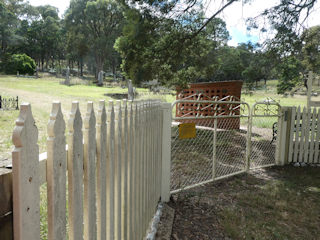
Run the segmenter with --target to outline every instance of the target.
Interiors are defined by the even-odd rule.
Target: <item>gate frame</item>
[[[247,102],[241,101],[226,101],[220,100],[216,101],[212,100],[188,100],[181,99],[174,101],[171,105],[171,112],[175,106],[179,103],[199,103],[199,104],[203,103],[222,104],[234,104],[239,106],[244,105],[247,107],[248,112],[247,116],[240,113],[239,115],[217,115],[209,116],[177,117],[172,117],[171,120],[189,120],[198,119],[196,120],[203,119],[201,120],[208,119],[214,119],[214,130],[213,143],[212,166],[212,178],[208,180],[197,183],[178,189],[170,191],[170,194],[178,193],[179,192],[209,183],[218,180],[230,177],[236,175],[244,173],[249,171],[250,161],[250,152],[247,151],[249,142],[251,142],[251,137],[249,129],[250,117],[251,110],[250,106]],[[246,141],[246,155],[244,159],[245,163],[245,168],[244,170],[218,177],[215,177],[216,169],[216,145],[217,121],[220,118],[241,118],[243,117],[248,119],[248,123],[246,124],[247,128]],[[171,179],[171,173],[170,175],[170,181]]]
[[[272,99],[267,99],[262,101],[258,101],[252,105],[251,111],[250,114],[250,120],[249,124],[250,128],[250,142],[248,146],[249,150],[249,169],[247,170],[252,170],[260,168],[268,167],[276,165],[280,165],[280,159],[281,151],[280,153],[281,146],[280,146],[283,141],[280,140],[286,135],[282,133],[282,125],[283,123],[282,118],[284,114],[282,112],[282,106],[277,102]],[[256,117],[278,117],[277,124],[278,128],[277,133],[276,145],[275,158],[275,163],[263,165],[264,166],[250,167],[251,163],[252,145],[252,128],[253,118]],[[273,115],[266,114],[260,115],[262,114],[255,114],[256,106],[258,106],[259,105],[263,105],[268,106],[272,105],[278,107],[278,113],[277,115],[273,114]]]
[[[176,190],[170,191],[170,195],[176,193],[212,182],[218,180],[226,178],[256,169],[268,167],[276,165],[283,165],[285,160],[281,161],[284,157],[284,149],[286,141],[286,136],[285,132],[288,126],[282,126],[283,124],[286,125],[285,118],[285,112],[286,108],[284,108],[277,102],[272,99],[267,99],[263,101],[258,101],[251,106],[246,102],[242,101],[225,101],[217,100],[219,101],[209,100],[188,100],[180,99],[175,101],[171,105],[171,113],[174,107],[179,103],[203,103],[222,104],[232,104],[245,105],[248,110],[248,114],[246,115],[241,114],[237,115],[220,115],[206,116],[180,117],[172,117],[171,120],[214,119],[213,149],[212,160],[212,172],[212,178],[208,180],[193,184]],[[220,118],[241,118],[244,117],[248,119],[247,127],[246,142],[246,147],[245,168],[244,170],[218,177],[217,178],[215,172],[216,166],[216,144],[217,120]],[[252,141],[252,125],[254,117],[278,117],[277,121],[278,125],[276,144],[275,157],[275,162],[271,164],[264,165],[255,167],[251,167]],[[277,114],[265,114],[263,115],[259,114],[255,114],[256,106],[260,105],[271,106],[269,105],[277,106],[278,108]],[[170,178],[171,180],[171,173]]]

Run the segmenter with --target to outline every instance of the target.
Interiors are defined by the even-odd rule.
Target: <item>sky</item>
[[[254,31],[248,32],[246,26],[246,19],[249,17],[255,17],[265,9],[273,5],[280,0],[255,0],[250,4],[242,4],[242,1],[236,2],[227,8],[219,17],[223,19],[227,23],[227,28],[231,37],[228,44],[232,46],[237,46],[237,44],[250,41],[253,43],[261,42],[266,38],[258,32]],[[53,6],[58,7],[61,17],[69,5],[70,1],[68,0],[29,0],[30,4],[35,6],[48,4]],[[305,26],[309,27],[320,24],[320,2],[318,2],[315,8],[316,9],[308,20],[305,24]],[[217,10],[220,6],[221,0],[205,0],[208,2],[204,4],[207,16],[209,16]]]

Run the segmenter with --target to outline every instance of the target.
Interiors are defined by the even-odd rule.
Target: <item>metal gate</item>
[[[281,113],[281,107],[278,103],[271,99],[267,99],[263,101],[255,103],[252,107],[250,117],[250,125],[249,123],[251,139],[249,143],[250,161],[250,169],[265,167],[275,165],[279,147],[279,135],[281,131],[280,121]]]
[[[172,129],[171,164],[171,188],[172,192],[176,192],[218,179],[245,172],[248,165],[247,143],[249,136],[248,126],[250,109],[247,103],[239,101],[235,101],[231,98],[226,98],[222,101],[177,100],[172,105],[176,112],[177,117],[173,117]],[[184,138],[183,133],[183,127],[194,126],[195,136]]]
[[[276,144],[278,140],[272,128],[275,121],[278,125],[278,121],[280,110],[280,105],[271,101],[267,101],[254,104],[251,112],[247,102],[236,101],[231,97],[227,97],[222,100],[217,101],[207,100],[177,100],[172,104],[172,108],[175,113],[172,123],[171,162],[171,192],[173,193],[209,182],[245,172],[252,168],[268,166],[275,164]]]

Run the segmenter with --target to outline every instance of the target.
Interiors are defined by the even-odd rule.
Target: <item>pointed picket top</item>
[[[96,119],[95,118],[93,103],[94,102],[90,101],[87,104],[87,110],[84,120],[84,127],[85,129],[94,128]]]
[[[51,137],[61,137],[62,134],[64,137],[65,127],[66,129],[65,123],[62,112],[61,107],[61,103],[57,101],[54,101],[52,104],[52,109],[50,115],[50,119],[49,119],[47,131],[49,139]]]
[[[131,116],[133,108],[133,101],[131,100],[129,100],[127,106],[128,116]]]
[[[79,107],[79,102],[77,101],[73,101],[72,104],[71,111],[69,115],[68,125],[69,133],[73,133],[75,128],[80,126],[80,130],[81,129],[82,121],[81,115]],[[76,124],[78,125],[75,125]]]
[[[115,115],[115,120],[117,120],[122,117],[121,114],[122,114],[121,107],[121,102],[120,100],[116,100],[115,109],[114,107]]]
[[[39,205],[40,207],[39,174],[39,148],[37,144],[38,136],[38,130],[32,115],[31,106],[29,103],[23,103],[20,107],[20,112],[13,132],[12,139],[15,148],[12,153],[13,175],[13,214],[15,219],[13,224],[14,234],[14,239],[33,239],[35,240],[40,239],[40,212]]]
[[[66,143],[65,136],[65,123],[61,109],[61,102],[53,102],[47,130],[48,134],[47,145],[47,184],[48,206],[48,239],[66,239],[66,152],[65,147]]]
[[[14,129],[12,137],[12,141],[15,147],[17,148],[22,147],[24,143],[32,145],[37,144],[38,136],[38,130],[36,126],[35,125],[35,121],[33,117],[31,109],[31,105],[28,103],[22,103],[20,106],[20,112],[18,118],[15,123],[17,125]],[[25,139],[25,132],[23,131],[27,131],[34,134],[32,134],[28,135],[28,139]]]
[[[97,117],[96,122],[97,120],[97,125],[102,126],[106,123],[106,119],[107,115],[106,116],[105,100],[100,100],[99,103],[98,111],[97,113]]]
[[[107,121],[110,122],[113,117],[114,119],[114,102],[111,100],[110,99],[108,103],[108,107],[107,111],[108,109],[107,113],[108,111],[107,117]]]
[[[123,99],[123,116],[127,116],[128,112],[128,100],[127,99]]]

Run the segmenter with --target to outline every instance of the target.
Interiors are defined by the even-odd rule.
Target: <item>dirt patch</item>
[[[168,205],[164,203],[162,211],[162,215],[160,219],[156,236],[156,240],[170,240],[172,231],[173,222],[174,220],[175,210]]]
[[[195,188],[173,195],[169,206],[175,210],[175,215],[172,232],[171,239],[175,240],[194,239],[204,240],[209,239],[319,239],[320,233],[319,221],[320,217],[320,167],[298,167],[288,166],[286,167],[275,167],[237,176]]]

